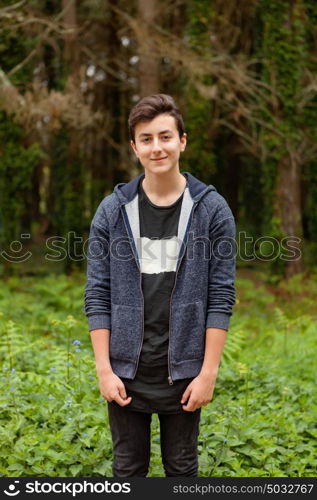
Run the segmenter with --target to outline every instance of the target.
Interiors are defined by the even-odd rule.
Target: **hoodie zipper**
[[[144,338],[144,297],[142,287],[142,275],[141,270],[138,259],[133,252],[139,271],[139,275],[140,277],[139,282],[140,290],[143,302],[142,311],[142,341],[141,341],[138,353],[135,371],[134,370],[133,378],[135,377],[137,370],[139,362],[141,352]],[[124,222],[124,223],[128,236],[131,237],[126,223],[125,216],[123,212],[122,206],[121,205],[121,210]]]
[[[133,377],[134,378],[136,374],[138,368],[140,356],[143,344],[144,338],[144,297],[142,287],[142,275],[140,271],[140,281],[139,279],[140,289],[143,301],[142,314],[142,340],[140,344],[140,346],[137,358],[136,367],[134,372]]]
[[[176,271],[173,289],[172,290],[170,300],[170,305],[169,326],[169,333],[168,354],[168,381],[169,385],[173,385],[173,380],[171,376],[170,361],[170,345],[171,331],[172,309],[172,297],[176,286],[176,282],[179,269],[182,260],[184,256],[184,253],[183,255],[179,261],[178,260]],[[192,220],[194,211],[197,205],[197,203],[195,203],[193,207],[191,212],[189,221],[187,226],[188,230],[186,230],[183,241],[185,241],[186,236],[191,225]]]

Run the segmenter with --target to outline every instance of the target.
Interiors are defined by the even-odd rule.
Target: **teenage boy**
[[[108,402],[108,414],[112,437],[114,458],[112,469],[114,477],[145,477],[148,471],[150,456],[150,426],[152,412],[159,415],[162,459],[166,476],[198,476],[197,446],[201,407],[211,401],[230,318],[235,300],[235,222],[225,199],[210,185],[206,185],[187,172],[180,172],[179,159],[186,146],[186,135],[182,117],[172,97],[162,93],[143,98],[132,109],[129,120],[132,147],[145,172],[127,183],[120,183],[100,204],[91,223],[85,296],[85,308],[90,330],[101,394]]]

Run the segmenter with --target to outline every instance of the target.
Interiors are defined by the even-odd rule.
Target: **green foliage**
[[[64,316],[63,320],[46,318],[46,326],[37,325],[36,335],[32,334],[33,327],[27,332],[19,325],[1,313],[1,332],[0,355],[2,359],[2,384],[0,397],[1,415],[1,423],[7,422],[0,430],[0,474],[12,476],[31,474],[38,476],[96,476],[111,475],[110,459],[111,447],[110,437],[105,424],[107,417],[103,402],[98,395],[97,385],[93,360],[87,339],[75,339],[74,335],[85,330],[72,316]],[[38,288],[35,282],[34,290],[45,297],[48,293],[48,288]],[[55,291],[56,299],[61,287],[61,282]]]
[[[29,53],[33,50],[36,43],[36,37],[26,36],[21,28],[10,29],[10,22],[3,17],[0,33],[0,53],[1,69],[6,73],[14,68],[16,68],[10,79],[12,84],[17,85],[21,88],[29,81],[33,71],[33,67],[30,62],[19,67],[18,66],[22,61],[26,59]],[[1,0],[0,7],[8,7],[8,4],[16,4],[15,0]]]
[[[188,21],[186,28],[187,33],[186,33],[190,46],[199,54],[206,56],[205,49],[210,48],[211,44],[210,36],[211,34],[211,21],[213,14],[213,9],[210,1],[202,0],[189,0],[186,4],[186,8]]]
[[[201,180],[210,184],[211,174],[215,172],[215,159],[214,155],[211,151],[212,147],[212,142],[210,136],[209,124],[211,120],[211,115],[212,109],[211,105],[207,100],[200,96],[190,83],[188,83],[187,94],[188,96],[186,110],[184,117],[188,142],[188,146],[184,156],[181,161],[182,169],[190,171]]]
[[[26,204],[26,196],[31,187],[33,170],[38,163],[41,153],[40,147],[36,144],[27,147],[24,143],[23,132],[21,128],[10,120],[4,113],[0,113],[0,142],[3,146],[0,155],[0,197],[1,201],[0,210],[0,242],[7,245],[14,239],[19,238],[22,229],[22,218]]]
[[[203,97],[197,90],[193,82],[188,77],[183,84],[182,93],[186,101],[184,108],[184,117],[186,130],[188,137],[188,145],[187,150],[182,161],[182,169],[190,171],[204,182],[210,183],[211,175],[216,171],[215,158],[212,150],[214,146],[212,142],[210,125],[212,121],[213,106],[211,101]],[[210,26],[212,11],[210,7],[210,3],[203,0],[197,1],[190,1],[186,3],[187,17],[186,31],[185,35],[189,46],[196,52],[198,56],[207,59],[211,55]],[[204,78],[204,84],[210,84],[210,78],[207,74]]]
[[[71,157],[69,155],[69,143],[72,139],[70,131],[65,127],[55,136],[52,158],[52,200],[54,207],[50,214],[52,225],[59,235],[66,239],[65,248],[70,249],[67,252],[67,257],[64,261],[64,270],[67,271],[82,265],[82,261],[76,257],[82,253],[82,243],[74,243],[77,236],[81,237],[83,234],[84,215],[82,210],[83,204],[82,163],[78,151]]]
[[[254,286],[251,280],[238,279],[239,300],[240,314],[248,320],[245,328],[250,334],[239,356],[239,362],[233,362],[228,366],[221,365],[213,403],[204,408],[200,436],[200,468],[202,476],[275,477],[281,476],[288,477],[315,476],[317,468],[316,451],[316,431],[317,401],[314,388],[314,358],[316,354],[315,336],[316,330],[313,313],[314,309],[313,302],[314,288],[311,292],[310,314],[301,314],[301,301],[297,298],[304,284],[305,291],[315,281],[307,279],[307,288],[302,276],[294,281],[284,285],[281,290],[276,288],[278,294],[283,291],[293,295],[291,316],[285,312],[290,306],[289,297],[279,300],[279,306],[272,308],[274,297],[266,292],[264,301],[262,292],[265,292],[262,286]],[[240,315],[236,321],[240,323]]]
[[[190,171],[204,182],[214,184],[232,206],[240,224],[256,236],[265,233],[278,239],[283,237],[279,211],[281,198],[277,190],[280,161],[291,158],[305,169],[301,178],[301,207],[303,211],[304,238],[313,243],[309,248],[309,263],[316,261],[314,244],[317,232],[317,210],[316,165],[313,146],[316,142],[316,91],[313,78],[316,73],[316,43],[317,9],[315,0],[261,0],[247,3],[239,9],[228,3],[203,0],[189,0],[183,4],[173,4],[158,21],[156,33],[161,56],[160,83],[162,90],[174,95],[184,115],[189,144],[181,160],[181,169]],[[83,34],[80,43],[78,72],[64,54],[65,43],[61,2],[56,0],[32,0],[21,4],[15,0],[0,1],[0,7],[16,4],[8,16],[3,16],[0,35],[0,51],[1,67],[8,78],[27,103],[21,115],[30,117],[32,108],[31,133],[20,130],[17,137],[16,126],[2,114],[0,120],[0,187],[1,193],[0,229],[2,241],[8,242],[21,232],[21,213],[36,230],[66,237],[70,247],[75,236],[81,236],[102,196],[118,182],[129,180],[130,173],[135,171],[127,153],[125,125],[128,112],[138,92],[139,76],[138,65],[131,62],[138,43],[129,18],[115,14],[103,0],[85,0],[76,4],[76,19],[79,33]],[[57,133],[56,124],[63,115],[69,94],[67,84],[69,77],[79,78],[78,86],[84,102],[104,113],[103,126],[90,129],[84,138],[80,126],[78,138],[73,137],[68,123]],[[40,147],[29,142],[42,139],[49,161],[38,167],[48,175],[33,175]],[[284,275],[285,263],[276,255],[271,268],[276,280]],[[65,272],[80,264],[73,251],[63,263]],[[74,112],[71,122],[75,129],[82,104],[68,105]],[[263,84],[245,89],[243,83],[247,74]],[[35,110],[44,108],[48,112],[43,123],[37,121]],[[219,71],[211,76],[210,63],[213,58]],[[133,19],[135,12],[133,2],[128,10]],[[88,67],[96,69],[94,77],[86,71]],[[90,23],[91,30],[84,30],[86,22]],[[30,219],[34,217],[40,213],[41,221]],[[46,96],[46,90],[57,92]],[[33,91],[33,82],[40,91]],[[105,28],[100,30],[100,18]],[[82,250],[77,242],[78,255]],[[121,43],[124,38],[129,47]]]
[[[238,275],[236,312],[232,318],[212,403],[203,407],[199,438],[199,468],[201,477],[314,477],[317,469],[316,428],[317,404],[315,385],[316,329],[315,315],[316,276],[309,280],[302,275],[269,290],[264,286],[264,274],[257,273],[248,278]],[[98,477],[111,476],[112,446],[105,400],[100,398],[86,320],[82,310],[84,274],[71,277],[65,275],[42,278],[26,278],[23,283],[16,277],[8,278],[0,288],[0,350],[1,372],[0,407],[0,475],[12,477],[28,476],[43,477]],[[161,460],[158,416],[153,415],[150,477],[164,476]]]
[[[261,20],[261,38],[257,44],[257,55],[261,60],[260,77],[264,83],[270,85],[274,92],[268,90],[267,97],[260,107],[261,118],[267,123],[268,127],[263,127],[260,133],[265,152],[262,165],[263,175],[261,180],[264,205],[262,230],[279,241],[285,236],[283,229],[283,221],[280,217],[281,211],[280,175],[283,168],[292,161],[292,157],[304,140],[303,129],[308,126],[303,109],[299,104],[299,96],[304,86],[303,73],[309,58],[309,53],[306,40],[307,34],[307,15],[301,2],[290,2],[286,0],[268,1],[261,0],[257,5],[258,15]],[[276,256],[272,261],[271,272],[276,276],[282,277],[285,273],[287,263]],[[301,236],[301,222],[294,230],[297,235]]]
[[[296,19],[292,26],[288,26],[289,22],[289,2],[284,0],[259,2],[259,9],[263,26],[261,47],[258,55],[263,58],[262,75],[263,81],[273,86],[275,90],[275,102],[264,105],[262,109],[263,116],[275,129],[278,125],[278,130],[263,130],[262,137],[269,155],[264,163],[263,190],[266,203],[266,222],[273,217],[274,191],[278,167],[278,163],[287,152],[285,141],[280,132],[288,136],[294,136],[293,140],[298,142],[299,138],[297,129],[298,123],[298,113],[296,96],[300,83],[300,78],[304,60],[305,50],[303,24]],[[295,6],[294,11],[294,18],[298,17],[300,13]]]
[[[303,213],[306,224],[306,236],[313,242],[310,263],[314,261],[313,255],[316,255],[316,247],[313,246],[317,239],[317,163],[315,158],[306,165],[303,174],[303,182],[305,187],[303,199]],[[306,45],[309,56],[307,58],[307,66],[310,73],[314,75],[317,69],[316,48],[317,50],[316,37],[317,15],[317,3],[313,0],[305,0],[304,4],[307,10],[306,26]],[[311,135],[316,144],[317,141],[316,112],[317,99],[315,92],[309,96],[308,101],[305,107],[304,113],[305,127],[309,129]]]
[[[227,338],[224,350],[221,361],[221,367],[227,368],[238,358],[246,342],[246,331],[244,327],[244,322],[240,320],[236,321],[232,321],[233,327],[231,324],[230,332]]]
[[[292,10],[292,20],[290,17],[290,4],[288,0],[262,0],[259,7],[261,11],[263,25],[262,56],[266,59],[267,63],[264,67],[264,77],[266,81],[274,85],[276,89],[283,108],[283,113],[286,119],[284,125],[296,125],[297,121],[297,108],[296,95],[299,89],[301,73],[306,56],[305,31],[305,25],[302,21],[302,12],[299,2],[294,3]]]

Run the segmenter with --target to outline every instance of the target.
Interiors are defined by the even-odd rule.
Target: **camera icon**
[[[20,492],[20,490],[16,490],[16,486],[13,483],[9,485],[8,488],[9,491],[5,490],[4,491],[5,494],[9,496],[15,496],[19,494]],[[20,481],[17,480],[13,482],[19,484]]]

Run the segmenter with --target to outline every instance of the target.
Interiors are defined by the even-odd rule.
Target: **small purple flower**
[[[73,343],[73,345],[81,345],[81,342],[79,340],[75,340],[71,343]]]
[[[10,389],[12,391],[16,390],[15,389],[15,387],[11,386]]]
[[[71,366],[72,363],[71,362],[67,362],[66,365],[67,366]]]
[[[15,373],[16,369],[15,371],[15,368],[12,368],[11,372],[14,373]]]
[[[54,397],[50,395],[51,396],[48,396],[49,401],[50,400],[53,400],[54,398]]]
[[[222,440],[226,443],[228,440],[229,439],[225,438]]]
[[[56,372],[56,368],[55,367],[51,367],[50,370],[52,372]]]
[[[89,435],[85,432],[83,432],[82,435],[83,437],[87,437]]]
[[[80,348],[76,348],[75,351],[77,352],[81,352],[81,349]]]

